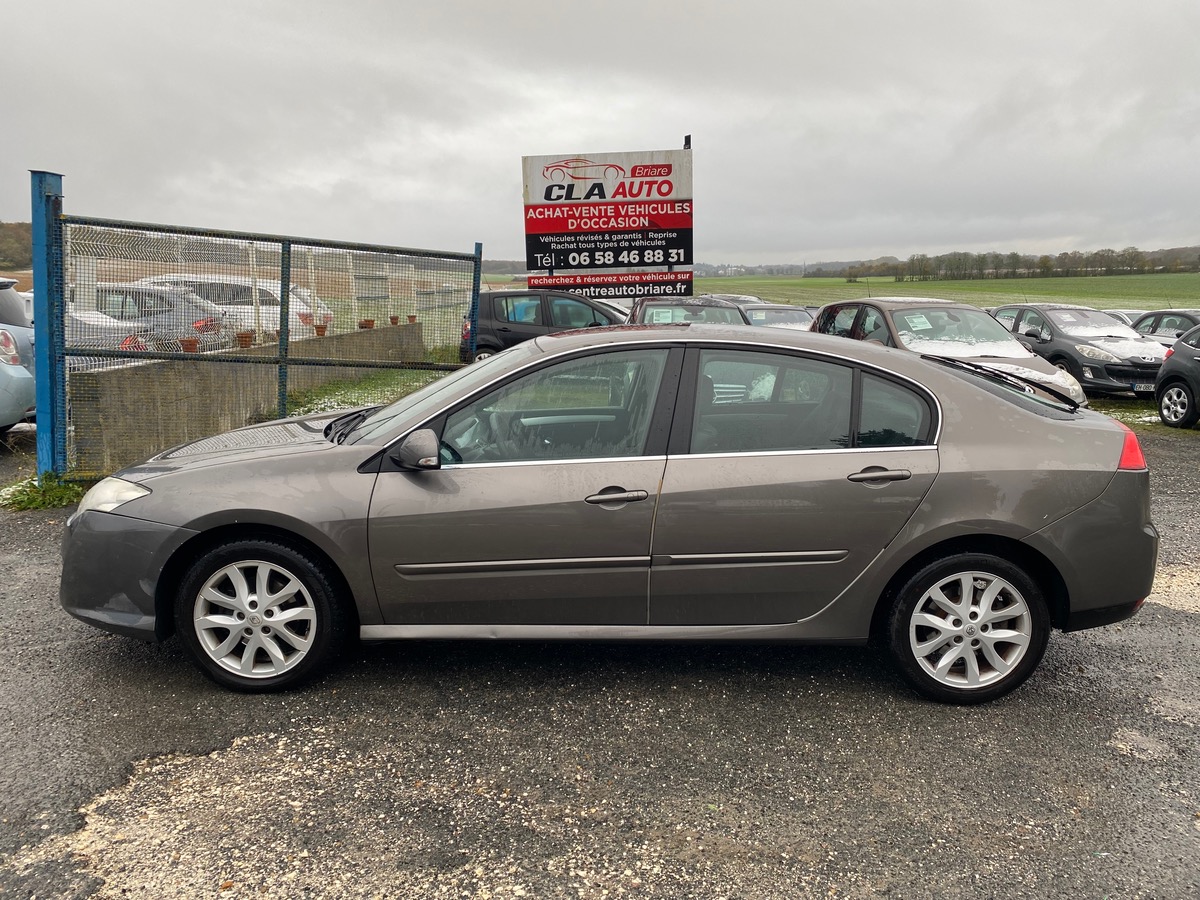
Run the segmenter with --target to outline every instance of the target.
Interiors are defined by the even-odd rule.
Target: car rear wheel
[[[1176,382],[1165,387],[1158,396],[1158,409],[1161,420],[1168,426],[1180,428],[1189,428],[1195,425],[1200,418],[1200,409],[1197,408],[1195,396],[1186,383]]]
[[[946,703],[973,704],[996,699],[1021,685],[1035,669],[1044,653],[1051,625],[1043,594],[1023,570],[1005,559],[988,554],[964,553],[930,564],[911,577],[899,591],[889,624],[890,650],[902,674],[918,692],[931,699]]]
[[[496,354],[499,351],[488,347],[481,347],[476,350],[472,361],[476,362],[490,357]]]
[[[218,546],[197,559],[185,577],[175,603],[176,624],[184,647],[202,672],[222,686],[245,692],[267,692],[296,686],[310,678],[336,654],[345,638],[348,619],[322,566],[303,553],[281,543],[262,540],[240,540]]]

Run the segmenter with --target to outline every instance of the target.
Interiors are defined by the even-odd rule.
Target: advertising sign
[[[596,296],[635,296],[648,287],[659,293],[691,293],[691,272],[646,272],[645,268],[692,266],[692,167],[690,150],[656,151],[523,157],[526,269],[551,272],[549,276],[531,276],[530,285],[546,282]],[[585,270],[593,274],[574,276],[574,287],[560,281],[557,272]],[[620,279],[599,277],[597,270],[621,270]],[[605,285],[612,291],[594,293],[583,288]]]

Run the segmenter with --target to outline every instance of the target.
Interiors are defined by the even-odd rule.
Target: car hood
[[[324,427],[343,411],[273,421],[237,429],[176,446],[117,473],[118,477],[137,482],[147,480],[186,468],[198,468],[251,459],[258,461],[304,452],[318,452],[335,446],[324,438]]]
[[[1130,359],[1161,362],[1165,356],[1165,348],[1156,341],[1148,339],[1140,339],[1117,337],[1078,337],[1077,339],[1102,349],[1122,359]]]

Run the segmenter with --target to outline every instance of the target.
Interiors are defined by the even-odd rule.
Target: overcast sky
[[[692,134],[697,262],[762,264],[991,250],[1036,253],[1134,246],[1146,250],[1200,243],[1200,6],[1199,0],[816,0],[809,2],[442,0],[375,2],[209,0],[0,0],[4,33],[0,128],[0,221],[30,220],[29,168],[64,174],[65,211],[81,215],[470,252],[479,240],[488,259],[523,259],[521,156],[676,149]]]

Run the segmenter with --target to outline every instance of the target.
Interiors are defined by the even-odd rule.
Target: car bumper
[[[1100,393],[1152,392],[1160,366],[1136,366],[1124,364],[1103,364],[1089,360],[1083,362],[1083,376],[1079,379],[1082,386],[1087,390]]]
[[[103,512],[89,511],[69,518],[61,545],[63,569],[60,585],[60,602],[65,611],[87,623],[104,630],[145,640],[158,640],[170,632],[157,614],[156,601],[158,581],[164,565],[174,550],[196,533],[189,530]]]
[[[1027,538],[1026,542],[1048,558],[1062,576],[1067,592],[1067,606],[1059,611],[1054,625],[1068,631],[1108,624],[1132,616],[1151,592],[1157,563],[1159,535],[1150,518],[1149,471],[1118,471],[1100,497]]]
[[[0,428],[33,418],[35,410],[35,380],[32,374],[25,368],[0,363]]]

